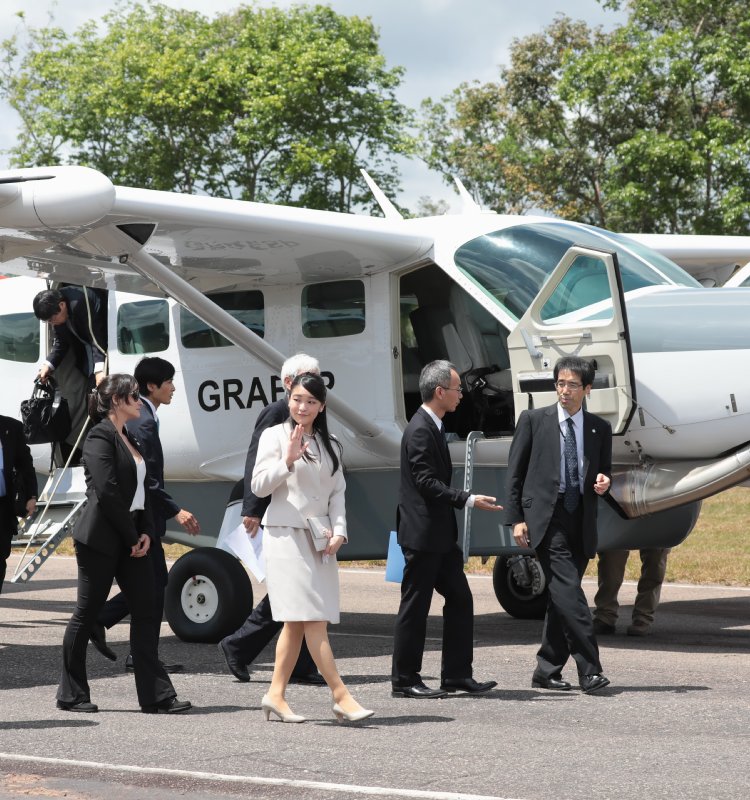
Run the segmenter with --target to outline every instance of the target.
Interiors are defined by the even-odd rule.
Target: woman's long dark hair
[[[103,420],[113,409],[112,399],[116,398],[121,401],[126,401],[129,395],[138,390],[138,384],[134,376],[122,373],[117,373],[105,377],[91,393],[89,397],[88,406],[89,417],[94,424]]]
[[[332,476],[340,466],[340,458],[342,451],[342,446],[335,437],[330,434],[327,422],[326,409],[322,408],[313,422],[313,433],[320,436],[324,447],[333,463]],[[295,387],[300,386],[316,398],[321,404],[325,403],[327,392],[324,381],[320,375],[312,373],[301,373],[294,378],[291,385],[289,394],[290,398]],[[311,460],[311,456],[306,451],[302,457],[306,460]],[[294,420],[290,417],[290,426],[294,429]],[[335,451],[333,443],[338,447],[338,455]]]

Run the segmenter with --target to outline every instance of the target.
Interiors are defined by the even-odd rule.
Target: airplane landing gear
[[[220,549],[209,547],[196,549],[183,555],[171,568],[165,596],[165,613],[171,628],[180,639],[191,642],[215,643],[238,628],[246,619],[253,607],[253,594],[250,580],[243,566],[235,557]]]
[[[504,610],[514,617],[522,619],[544,619],[547,605],[547,595],[545,579],[540,564],[533,555],[513,555],[511,556],[497,556],[493,570],[493,587],[497,598]]]

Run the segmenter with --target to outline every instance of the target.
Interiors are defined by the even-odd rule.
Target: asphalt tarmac
[[[653,634],[644,640],[625,636],[635,586],[626,583],[618,634],[600,639],[603,666],[613,685],[595,696],[535,690],[529,686],[542,623],[515,620],[499,609],[489,576],[469,577],[475,600],[475,678],[498,680],[499,688],[480,698],[461,696],[422,701],[390,697],[389,677],[393,619],[398,606],[399,587],[385,582],[382,571],[341,570],[342,622],[331,628],[331,641],[341,672],[356,698],[377,713],[363,724],[337,724],[326,688],[290,686],[289,705],[309,720],[300,726],[264,721],[259,705],[271,676],[273,649],[264,650],[246,685],[231,677],[215,645],[184,644],[164,624],[161,649],[164,660],[184,662],[187,672],[173,677],[179,697],[193,701],[194,711],[176,716],[140,714],[132,677],[123,672],[128,633],[127,623],[111,629],[109,639],[120,658],[112,664],[89,647],[89,678],[99,714],[75,714],[54,708],[62,635],[75,601],[75,561],[56,555],[26,587],[7,584],[0,598],[0,800],[20,797],[113,800],[220,800],[233,797],[296,800],[379,798],[560,800],[584,798],[747,798],[750,790],[750,588],[665,585]],[[440,683],[440,602],[434,602],[422,675],[428,684]],[[589,581],[584,586],[591,600],[595,586]],[[575,681],[572,665],[565,676]]]

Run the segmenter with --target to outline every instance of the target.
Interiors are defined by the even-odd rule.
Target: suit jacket
[[[452,466],[444,437],[426,411],[420,407],[412,417],[402,436],[401,451],[399,497],[397,512],[397,536],[400,545],[413,550],[444,553],[457,546],[458,530],[454,508],[463,508],[469,496],[468,492],[450,487]]]
[[[143,402],[139,418],[128,422],[125,428],[141,445],[147,468],[146,490],[150,497],[154,528],[154,532],[157,536],[164,537],[166,530],[166,521],[172,518],[181,510],[165,489],[164,474],[164,456],[158,430],[158,424],[151,407],[147,402]]]
[[[17,520],[14,509],[14,502],[17,491],[20,499],[24,505],[32,497],[37,497],[37,479],[30,450],[25,440],[22,425],[18,420],[5,416],[0,416],[0,440],[3,452],[4,474],[8,502],[4,504],[5,516],[0,522],[0,530],[15,532],[17,528]]]
[[[321,459],[311,462],[300,459],[294,463],[291,472],[287,467],[285,459],[287,445],[291,431],[289,423],[283,423],[264,430],[259,440],[257,457],[252,479],[252,491],[261,498],[270,495],[270,502],[262,521],[264,526],[307,528],[307,517],[330,516],[333,534],[347,537],[345,510],[345,480],[341,463],[335,473],[331,474],[333,466],[329,456],[318,440]]]
[[[131,515],[130,508],[137,486],[137,473],[134,459],[112,422],[106,418],[90,429],[83,446],[83,462],[85,469],[87,503],[73,531],[73,538],[95,550],[111,556],[121,555],[136,544],[141,533],[154,537],[154,527],[150,505],[150,492],[145,491],[145,508],[138,529]],[[126,430],[127,439],[145,457],[142,445]]]
[[[547,407],[522,412],[517,424],[509,455],[506,498],[506,522],[511,526],[523,520],[527,523],[532,548],[538,547],[547,531],[560,490],[560,473],[561,451],[557,404]],[[582,532],[584,552],[589,559],[595,555],[597,544],[597,527],[598,497],[593,488],[597,473],[611,476],[612,433],[609,422],[584,410],[583,417],[585,474],[582,478],[583,491],[582,495],[583,511]]]
[[[244,477],[244,490],[242,515],[262,518],[271,501],[270,496],[260,498],[252,491],[252,476],[256,461],[258,445],[262,432],[268,428],[286,421],[290,416],[287,397],[284,397],[265,407],[259,414],[251,439],[247,454]]]
[[[77,369],[87,377],[94,374],[94,364],[103,361],[108,347],[107,318],[107,305],[95,290],[87,289],[91,316],[91,327],[89,324],[88,311],[82,288],[71,286],[65,286],[60,289],[68,307],[69,317],[65,323],[55,326],[52,346],[46,360],[55,368],[59,366],[70,348],[74,349]],[[93,342],[92,331],[96,340],[104,351],[100,351]],[[75,333],[71,332],[69,325],[74,329]]]

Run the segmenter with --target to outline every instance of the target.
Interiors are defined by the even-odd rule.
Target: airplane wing
[[[359,277],[420,260],[432,250],[432,237],[409,228],[408,221],[396,220],[115,186],[102,174],[84,167],[51,167],[0,172],[0,267],[2,271],[146,294],[158,293],[157,287],[99,246],[107,227],[123,229],[151,255],[201,292],[244,287],[261,282],[270,285]]]
[[[691,235],[687,234],[645,234],[627,233],[626,236],[666,256],[683,268],[699,281],[714,285],[722,285],[738,267],[750,263],[750,236]]]

